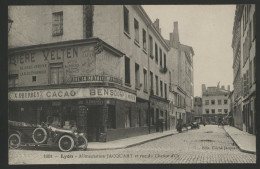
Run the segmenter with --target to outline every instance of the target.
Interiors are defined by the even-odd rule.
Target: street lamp
[[[10,30],[13,22],[13,20],[8,17],[8,34]]]

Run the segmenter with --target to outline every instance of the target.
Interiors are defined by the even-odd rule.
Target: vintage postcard
[[[221,5],[32,5],[8,5],[8,153],[9,165],[32,164],[135,164],[175,164],[252,163],[256,163],[256,11],[255,4]]]

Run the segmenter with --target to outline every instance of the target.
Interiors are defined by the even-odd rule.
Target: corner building
[[[159,19],[153,23],[140,5],[78,5],[72,6],[56,5],[54,6],[9,6],[9,15],[15,23],[9,33],[9,68],[9,119],[39,124],[50,116],[58,117],[62,128],[66,122],[79,128],[87,133],[89,141],[107,141],[146,134],[159,131],[159,120],[163,120],[163,130],[169,130],[172,122],[169,111],[169,72],[166,64],[169,58],[168,54],[170,47],[160,34]]]

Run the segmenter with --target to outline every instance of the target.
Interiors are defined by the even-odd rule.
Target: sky
[[[180,43],[187,45],[192,46],[195,54],[193,59],[194,77],[194,96],[201,96],[201,85],[206,83],[206,87],[211,86],[216,86],[220,81],[220,86],[224,85],[226,90],[228,84],[233,91],[233,71],[232,67],[233,59],[233,51],[231,46],[232,42],[232,35],[235,12],[236,5],[142,5],[142,6],[153,22],[158,18],[160,21],[161,34],[165,39],[169,39],[169,33],[173,31],[173,22],[178,21]]]

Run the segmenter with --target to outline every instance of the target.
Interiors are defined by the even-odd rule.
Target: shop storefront
[[[136,101],[136,97],[134,94],[114,88],[106,88],[101,87],[97,88],[78,88],[56,89],[37,90],[15,91],[9,91],[9,120],[25,122],[39,125],[43,122],[47,122],[58,127],[66,129],[70,129],[73,127],[77,127],[82,132],[87,133],[88,141],[101,141],[114,140],[113,136],[108,135],[108,133],[112,133],[108,130],[115,130],[119,128],[116,120],[122,118],[122,112],[120,107],[128,105],[132,108]],[[114,136],[117,138],[121,136]]]

